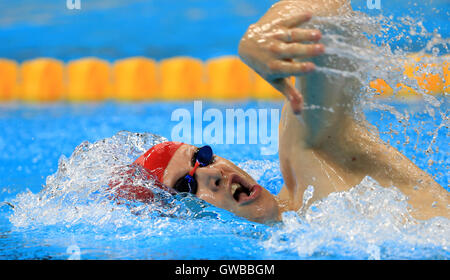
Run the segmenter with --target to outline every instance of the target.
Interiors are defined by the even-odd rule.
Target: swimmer
[[[439,216],[449,218],[449,193],[396,149],[384,143],[376,136],[371,134],[364,125],[354,119],[352,94],[361,88],[355,80],[342,77],[336,80],[314,70],[316,65],[351,71],[350,65],[341,59],[327,59],[325,46],[319,43],[321,30],[304,27],[317,16],[338,16],[353,13],[348,0],[300,0],[295,1],[281,1],[272,6],[258,22],[250,26],[239,44],[239,53],[243,61],[286,96],[287,100],[283,109],[279,129],[279,157],[281,170],[285,184],[279,194],[275,196],[261,186],[250,176],[231,162],[214,154],[210,147],[197,147],[183,143],[167,142],[154,146],[134,162],[152,173],[164,185],[181,192],[189,192],[210,203],[252,221],[263,223],[279,220],[282,212],[302,209],[303,193],[310,184],[315,188],[314,195],[308,203],[327,197],[332,192],[346,191],[358,184],[368,175],[384,187],[395,186],[407,196],[412,207],[411,215],[419,220]],[[304,110],[304,104],[332,110]],[[289,76],[298,76],[298,89],[291,84]]]

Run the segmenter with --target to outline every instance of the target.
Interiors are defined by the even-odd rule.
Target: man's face
[[[198,185],[196,196],[217,207],[225,209],[249,220],[262,223],[277,220],[279,215],[278,205],[273,195],[263,188],[249,175],[231,162],[223,158],[214,155],[214,159],[212,163],[204,167],[197,168],[194,175]],[[194,154],[198,148],[192,145],[184,144],[175,152],[166,169],[164,175],[164,184],[168,186],[173,187],[178,180],[186,175],[193,169],[192,161]]]

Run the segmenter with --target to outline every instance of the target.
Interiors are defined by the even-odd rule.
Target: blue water
[[[406,259],[449,259],[449,220],[440,218],[403,224],[397,221],[396,216],[406,212],[407,202],[395,189],[384,189],[368,178],[352,191],[331,196],[319,204],[313,205],[304,216],[299,213],[286,213],[281,223],[271,226],[252,223],[189,196],[170,198],[168,204],[178,209],[173,213],[166,208],[154,208],[138,205],[129,207],[113,205],[109,201],[100,199],[94,190],[103,174],[95,168],[97,162],[100,167],[105,157],[115,156],[118,161],[129,161],[149,144],[136,144],[152,138],[150,132],[170,139],[172,129],[178,123],[167,121],[175,109],[184,108],[193,113],[193,102],[175,103],[116,104],[112,103],[71,105],[65,104],[31,105],[15,104],[1,105],[0,112],[0,200],[13,203],[16,207],[13,211],[9,205],[0,206],[0,259],[66,259],[70,257],[85,259]],[[393,107],[386,110],[366,108],[366,116],[371,123],[377,125],[381,138],[397,148],[430,174],[448,190],[449,142],[448,124],[442,126],[444,115],[438,113],[448,111],[448,99],[443,98],[433,117],[423,102],[408,103],[388,103]],[[248,136],[245,144],[212,145],[216,153],[231,160],[248,172],[275,195],[283,184],[277,155],[261,155],[262,144],[248,144]],[[227,108],[258,109],[281,109],[282,103],[249,101],[230,103],[203,102],[203,111],[214,107],[225,114]],[[375,212],[368,216],[360,215],[348,202],[371,204]],[[398,114],[410,116],[409,122],[399,122]],[[430,146],[433,136],[431,132],[436,131],[435,143]],[[84,164],[95,163],[83,172]],[[140,215],[133,214],[138,208]],[[209,122],[203,122],[204,129]]]
[[[82,10],[67,10],[65,0],[17,0],[0,2],[0,40],[7,43],[0,45],[0,57],[14,59],[20,62],[38,57],[53,57],[65,61],[88,56],[95,56],[109,61],[132,56],[145,56],[158,60],[179,55],[196,57],[203,60],[222,55],[236,55],[238,43],[248,26],[257,21],[276,0],[235,0],[221,1],[199,0],[194,1],[176,0],[118,0],[114,1],[98,0],[81,0]],[[393,16],[395,19],[408,16],[422,21],[429,33],[435,31],[447,39],[450,33],[448,22],[448,0],[399,0],[395,1],[381,0],[381,9],[368,9],[366,0],[352,0],[352,5],[355,10],[374,15]],[[416,52],[424,48],[427,41],[412,35],[410,43],[406,38],[390,43],[393,48],[399,46],[412,52]],[[409,25],[396,30],[402,34],[409,30]],[[440,53],[448,53],[448,49],[442,48]]]
[[[396,188],[382,188],[369,177],[347,192],[334,194],[297,213],[287,212],[280,223],[271,226],[252,223],[189,196],[169,197],[162,192],[156,205],[116,205],[104,197],[101,188],[112,175],[108,167],[131,162],[159,139],[154,134],[170,139],[177,121],[169,121],[172,113],[179,108],[187,109],[193,116],[193,102],[184,103],[100,104],[1,104],[0,112],[0,259],[65,259],[70,258],[93,259],[450,259],[450,221],[439,217],[425,221],[404,220],[399,217],[407,217],[408,201]],[[146,56],[157,60],[178,55],[187,55],[202,59],[237,53],[238,42],[248,25],[256,21],[275,0],[187,1],[126,1],[82,0],[82,11],[66,10],[65,1],[33,0],[0,3],[0,38],[5,44],[0,45],[0,56],[20,61],[45,56],[68,61],[79,57],[96,56],[110,61],[129,56]],[[428,98],[423,102],[369,101],[363,109],[369,122],[375,126],[381,138],[398,149],[449,191],[449,165],[448,98]],[[382,1],[382,10],[368,10],[364,0],[352,1],[354,9],[373,15],[392,16],[392,24],[372,41],[393,51],[399,48],[406,53],[420,51],[441,55],[448,54],[448,0],[412,1]],[[244,144],[227,144],[213,145],[215,152],[239,165],[272,193],[276,195],[283,185],[277,153],[261,153],[267,145],[261,142],[250,145],[248,135]],[[203,110],[218,109],[225,116],[226,109],[241,108],[245,110],[271,109],[280,110],[282,103],[249,101],[245,102],[217,103],[203,102]],[[383,71],[370,73],[393,84],[404,81],[392,76],[388,67],[396,58],[388,55],[379,63],[377,52],[366,61],[374,60]],[[407,16],[413,17],[413,21],[400,21]],[[204,130],[210,124],[204,121],[201,125]],[[422,22],[427,32],[419,32]],[[14,211],[5,201],[15,206]]]

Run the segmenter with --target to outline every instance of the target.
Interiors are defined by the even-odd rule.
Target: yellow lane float
[[[230,56],[226,56],[208,60],[206,64],[207,72],[207,91],[210,98],[217,99],[242,99],[249,98],[252,88],[252,76],[251,69],[241,61],[238,57]]]
[[[265,80],[258,74],[256,72],[252,71],[253,79],[253,85],[251,93],[251,97],[253,98],[260,99],[279,99],[283,97],[283,95],[277,90],[273,87]]]
[[[376,90],[376,92],[382,96],[386,97],[391,96],[393,95],[393,91],[392,87],[388,84],[382,79],[377,79],[373,81],[372,81],[369,83],[370,87]]]
[[[200,60],[188,57],[177,57],[160,61],[160,94],[157,96],[162,99],[177,100],[201,98],[205,97],[205,80],[203,63]]]
[[[147,58],[139,57],[134,57],[121,60],[115,62],[113,68],[113,97],[118,100],[131,101],[154,99],[158,92],[157,66],[155,61]]]
[[[85,58],[69,62],[67,65],[56,59],[42,58],[26,61],[19,66],[15,61],[0,58],[0,101],[10,101],[16,99],[24,101],[44,102],[59,101],[101,101],[108,99],[131,101],[152,100],[233,99],[280,99],[284,96],[235,56],[225,56],[211,59],[205,62],[191,57],[176,57],[163,60],[158,63],[151,59],[143,57],[134,57],[115,61],[112,66],[106,61],[96,58]],[[403,68],[398,70],[410,81],[393,85],[380,78],[370,82],[369,86],[382,97],[419,97],[425,94],[448,94],[450,90],[450,56],[441,56],[430,63],[427,56],[411,55],[405,60]],[[295,84],[295,77],[291,79]]]
[[[24,62],[21,67],[21,80],[18,97],[21,100],[29,102],[34,102],[38,101],[49,102],[61,100],[64,92],[64,67],[63,63],[57,60],[49,58],[40,58]]]
[[[405,77],[416,82],[417,84],[417,89],[415,89],[402,83],[398,83],[396,86],[396,97],[419,97],[423,94],[427,94],[434,95],[448,93],[449,91],[448,85],[449,85],[448,71],[449,61],[445,56],[442,65],[436,63],[428,63],[424,58],[430,57],[425,55],[410,55],[408,60],[404,63],[404,69],[403,73]],[[392,96],[394,92],[394,89],[382,79],[377,79],[368,84],[378,93],[383,97]]]
[[[252,71],[253,75],[254,73],[253,86],[251,92],[251,96],[249,97],[256,99],[272,99],[279,100],[284,98],[283,94],[278,91],[258,74],[256,72]],[[290,79],[293,85],[297,84],[296,83],[296,79],[295,77],[291,77]]]
[[[448,94],[450,94],[450,56],[446,56],[446,58],[443,64],[443,91]]]
[[[111,90],[110,67],[108,62],[95,58],[84,58],[70,62],[67,67],[68,82],[67,93],[67,100],[72,101],[101,101],[110,97]]]
[[[442,75],[440,75],[439,70],[440,65],[433,63],[427,63],[421,60],[430,56],[413,56],[416,63],[414,65],[410,64],[405,65],[404,75],[411,79],[416,79],[420,89],[423,89],[424,93],[429,94],[436,94],[443,93],[443,88]]]
[[[18,68],[18,64],[15,61],[3,59],[0,59],[0,101],[9,101],[14,99],[17,91]]]

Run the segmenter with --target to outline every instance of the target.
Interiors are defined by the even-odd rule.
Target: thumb
[[[303,102],[304,102],[302,94],[297,90],[290,79],[291,78],[282,78],[271,81],[273,82],[270,83],[287,98],[290,103],[294,113],[296,114],[300,114],[303,108]]]

